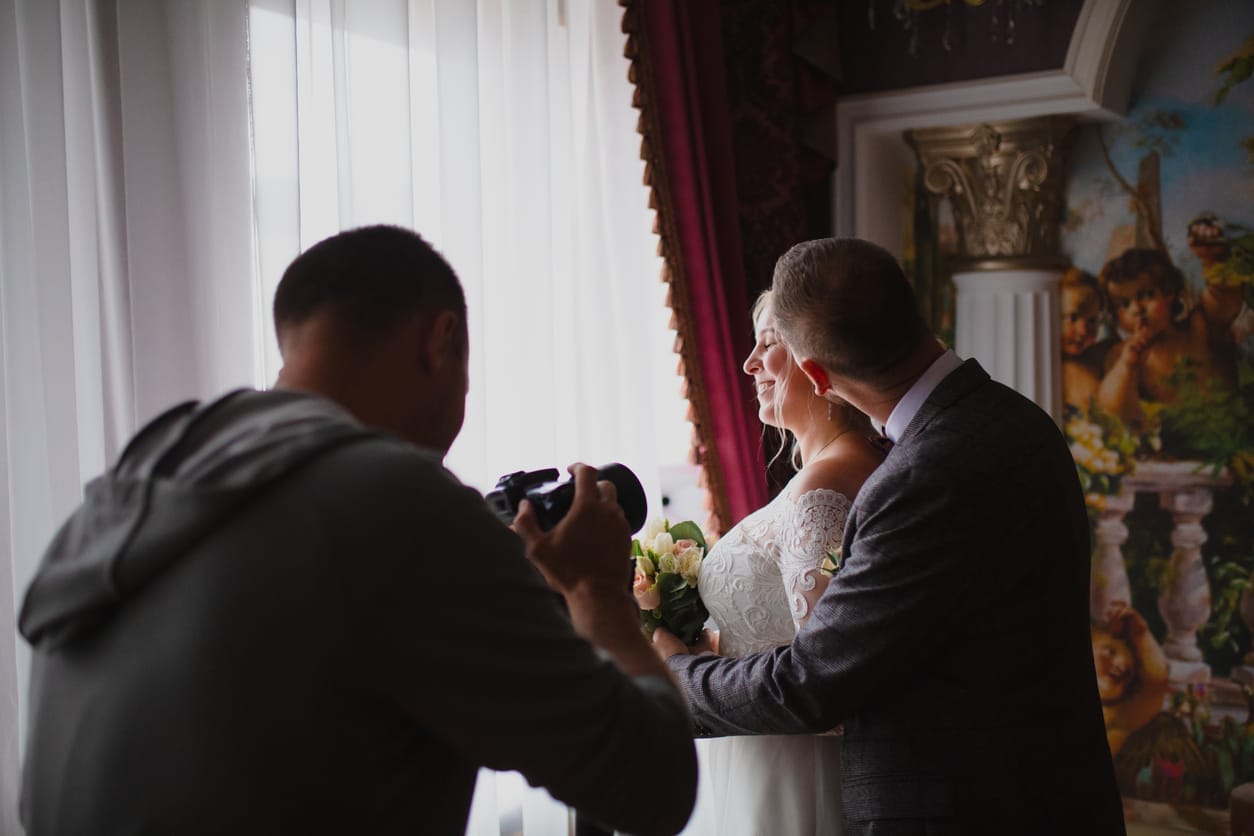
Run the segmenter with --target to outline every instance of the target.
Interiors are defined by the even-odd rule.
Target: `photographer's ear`
[[[432,319],[424,340],[423,349],[424,366],[430,371],[440,371],[446,369],[449,364],[462,364],[466,349],[466,335],[462,317],[454,311],[445,310],[437,313]]]

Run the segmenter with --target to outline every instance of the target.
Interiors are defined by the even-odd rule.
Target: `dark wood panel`
[[[889,90],[1062,68],[1083,0],[1048,0],[1041,6],[1020,5],[1016,13],[1013,44],[1006,44],[1006,19],[1016,0],[988,0],[979,6],[969,6],[961,0],[915,16],[918,33],[915,55],[910,55],[910,34],[892,12],[895,0],[838,0],[842,80],[842,95]],[[950,50],[944,48],[943,41],[946,28],[950,30]],[[874,28],[870,27],[869,8],[874,5]]]

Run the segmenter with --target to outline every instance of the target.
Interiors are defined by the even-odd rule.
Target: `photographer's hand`
[[[615,486],[607,481],[596,481],[597,470],[579,462],[568,468],[573,475],[574,494],[569,511],[550,532],[542,532],[531,504],[524,500],[512,526],[525,543],[527,555],[538,567],[552,586],[564,594],[573,587],[586,584],[615,586],[626,594],[630,586],[630,533],[624,513],[618,503]]]
[[[541,530],[529,503],[522,504],[512,526],[524,542],[528,558],[542,571],[548,583],[564,596],[574,628],[590,642],[608,653],[623,671],[633,675],[650,675],[670,678],[670,672],[653,651],[640,626],[638,607],[630,591],[630,530],[611,482],[596,482],[596,470],[580,463],[570,467],[576,487],[570,510],[549,533]]]

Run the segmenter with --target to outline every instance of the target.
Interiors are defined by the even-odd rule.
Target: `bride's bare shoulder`
[[[835,491],[852,501],[864,482],[883,460],[884,453],[867,438],[858,437],[832,450],[831,454],[806,465],[790,482],[789,493],[795,499],[810,491],[825,489]]]

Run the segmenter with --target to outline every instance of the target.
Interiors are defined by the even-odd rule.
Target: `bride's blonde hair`
[[[795,434],[783,427],[782,404],[786,396],[787,386],[786,378],[775,381],[776,394],[772,406],[775,421],[773,428],[779,437],[776,452],[767,463],[767,467],[772,466],[788,450],[788,459],[794,470],[799,471],[803,465],[799,443]],[[814,395],[812,400],[824,400],[829,406],[828,420],[845,425],[853,425],[859,422],[864,423],[869,432],[870,421],[864,414],[842,399],[835,396],[825,397]],[[751,310],[751,320],[754,324],[756,336],[757,324],[763,312],[772,300],[772,291],[768,289],[760,293]],[[776,338],[785,352],[789,364],[796,366],[795,356],[790,346],[776,330]],[[763,424],[764,440],[768,431],[768,425]],[[841,419],[836,418],[835,410],[841,410]]]

